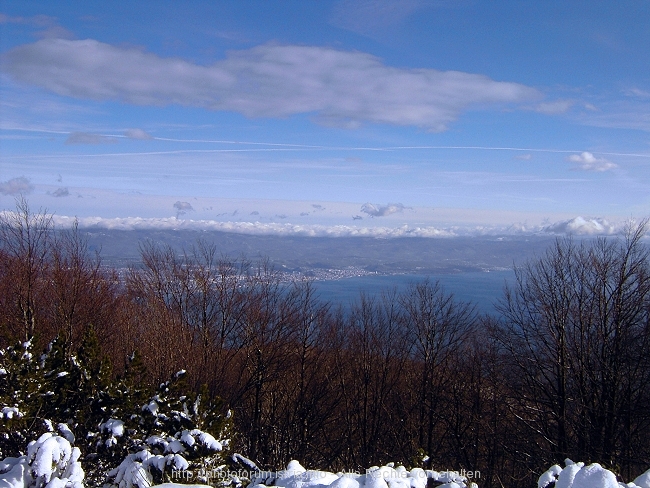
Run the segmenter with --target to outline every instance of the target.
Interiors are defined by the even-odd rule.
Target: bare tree
[[[135,344],[141,353],[149,371],[155,382],[163,381],[176,371],[187,368],[193,341],[193,334],[189,327],[187,290],[189,277],[186,268],[170,246],[162,247],[148,241],[141,245],[142,268],[129,270],[126,281],[129,297],[134,306],[132,321],[134,331],[140,339]]]
[[[20,338],[26,341],[34,337],[38,330],[40,317],[37,300],[38,292],[45,284],[44,276],[48,270],[51,233],[53,229],[52,216],[45,211],[32,214],[25,198],[18,198],[14,212],[0,212],[0,248],[3,252],[0,273],[2,274],[4,295],[2,300],[4,321],[9,330],[3,334],[14,340]]]
[[[535,455],[547,462],[557,462],[567,457],[598,460],[603,463],[630,471],[640,463],[639,455],[647,450],[641,441],[649,432],[647,404],[650,392],[647,386],[650,378],[650,271],[647,248],[641,243],[648,222],[630,227],[623,239],[599,239],[577,243],[571,239],[560,240],[541,258],[516,269],[516,285],[508,290],[499,308],[504,319],[494,333],[505,354],[502,359],[511,365],[511,403],[515,415],[543,447]]]
[[[401,423],[394,412],[395,402],[401,399],[399,392],[404,367],[409,357],[409,342],[403,327],[403,316],[396,290],[392,289],[373,297],[362,292],[357,302],[353,304],[346,328],[346,347],[340,356],[342,361],[339,382],[342,396],[348,409],[346,417],[346,460],[350,465],[359,467],[388,461],[400,435],[393,427],[399,428]]]
[[[455,300],[452,294],[445,293],[439,282],[433,283],[426,279],[424,282],[413,284],[402,297],[401,303],[405,314],[405,326],[413,345],[412,357],[416,364],[418,373],[413,378],[419,378],[413,388],[418,394],[413,414],[417,419],[417,437],[419,445],[429,456],[434,457],[439,446],[436,438],[443,435],[435,430],[444,426],[441,416],[443,411],[441,401],[443,397],[441,393],[451,379],[448,366],[459,354],[462,344],[468,337],[476,321],[476,313],[474,305]]]
[[[48,320],[54,333],[61,335],[65,342],[66,354],[71,355],[79,346],[87,327],[93,325],[95,330],[104,341],[113,339],[112,332],[118,306],[117,279],[114,273],[102,268],[99,253],[91,253],[87,239],[78,228],[78,221],[69,229],[56,232],[51,242],[50,262],[45,296],[40,298],[48,305]]]

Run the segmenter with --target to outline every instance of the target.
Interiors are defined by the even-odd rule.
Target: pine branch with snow
[[[163,383],[147,401],[124,419],[110,419],[101,426],[103,445],[99,451],[102,458],[106,450],[123,454],[123,462],[109,473],[113,486],[138,486],[173,481],[183,481],[183,476],[172,477],[173,472],[187,471],[196,472],[217,470],[224,465],[229,443],[227,439],[231,427],[229,417],[220,414],[221,406],[219,402],[203,401],[208,396],[205,388],[200,394],[184,394],[184,372],[178,372],[170,381]],[[193,476],[185,481],[208,481],[198,476]]]

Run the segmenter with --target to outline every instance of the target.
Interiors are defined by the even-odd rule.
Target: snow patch
[[[0,419],[5,419],[20,418],[23,416],[23,413],[19,411],[20,410],[16,407],[3,407],[1,411],[0,412]]]

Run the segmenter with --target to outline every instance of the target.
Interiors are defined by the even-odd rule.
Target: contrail
[[[472,150],[495,151],[537,152],[567,154],[584,152],[586,149],[576,149],[572,150],[564,149],[534,148],[530,148],[491,146],[439,146],[429,145],[407,146],[365,147],[343,146],[310,145],[298,144],[224,140],[181,139],[154,137],[154,140],[177,142],[200,143],[269,146],[296,149],[340,150],[381,151],[408,150]],[[590,151],[600,155],[619,156],[642,157],[650,157],[650,153],[645,154],[641,153],[618,153],[612,152]]]
[[[539,152],[550,153],[561,153],[565,154],[570,153],[580,153],[585,151],[585,149],[565,150],[558,149],[538,148],[499,147],[479,146],[394,146],[390,147],[386,147],[387,150],[393,149],[406,150],[422,149],[443,150],[474,150],[497,151]],[[650,153],[643,154],[641,153],[625,153],[603,152],[594,150],[592,151],[588,151],[599,155],[620,156],[643,157],[650,157]]]
[[[257,152],[301,151],[305,150],[326,151],[378,151],[431,150],[463,150],[498,151],[566,154],[581,153],[586,149],[571,149],[529,148],[502,146],[468,146],[420,145],[372,147],[358,146],[337,146],[265,142],[203,139],[187,139],[158,137],[152,136],[152,140],[171,142],[207,144],[221,144],[247,146],[258,146],[254,148],[210,149],[194,149],[163,151],[113,153],[78,155],[83,157],[114,156],[159,155],[170,154],[197,153]],[[650,153],[636,153],[606,152],[591,150],[595,155],[650,158]],[[23,130],[35,132],[58,133],[66,133],[68,132],[38,129],[12,128],[12,130]],[[101,136],[128,139],[125,134],[97,134]],[[51,156],[40,156],[53,158],[66,157],[71,157],[68,155],[55,155]]]
[[[464,146],[409,146],[375,147],[327,146],[303,146],[277,143],[275,147],[261,148],[239,148],[217,149],[185,149],[166,151],[155,151],[112,153],[73,155],[68,154],[62,155],[39,155],[40,158],[100,157],[105,156],[136,156],[195,153],[237,153],[270,152],[298,152],[310,149],[322,151],[365,151],[386,152],[405,150],[471,150],[494,151],[534,152],[543,153],[572,154],[585,152],[582,150],[569,150],[534,148],[496,147]],[[631,157],[650,158],[650,154],[601,152],[593,151],[598,155]],[[13,156],[17,159],[31,158],[35,156]],[[254,143],[262,146],[267,143]],[[250,144],[243,142],[239,144]]]

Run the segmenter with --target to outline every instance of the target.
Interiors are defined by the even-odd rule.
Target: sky
[[[625,221],[650,216],[650,4],[649,0],[591,1],[456,0],[218,1],[38,1],[0,0],[0,209],[13,209],[17,197],[24,196],[32,208],[53,212],[61,223],[77,216],[83,224],[119,228],[194,227],[236,231],[320,235],[450,235],[461,232],[532,231],[615,232]]]

